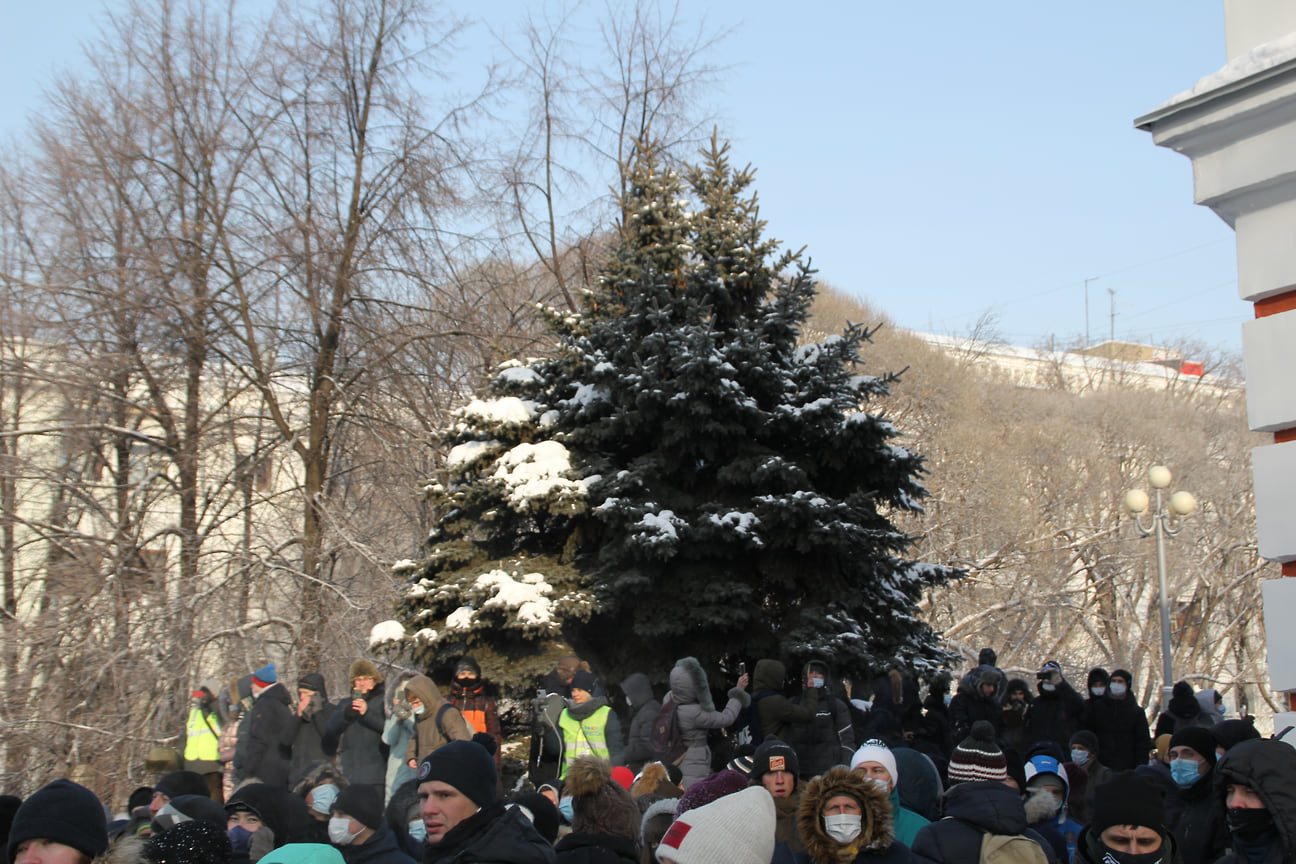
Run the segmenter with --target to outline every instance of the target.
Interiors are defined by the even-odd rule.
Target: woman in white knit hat
[[[750,787],[725,795],[708,804],[691,809],[679,816],[666,832],[657,849],[657,859],[664,864],[770,864],[775,848],[775,810],[772,797],[763,787]]]

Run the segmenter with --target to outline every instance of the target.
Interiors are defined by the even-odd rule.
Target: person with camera
[[[325,749],[335,746],[340,759],[340,766],[344,776],[350,784],[371,785],[383,790],[385,785],[386,765],[382,738],[386,717],[383,678],[374,664],[366,659],[359,659],[351,664],[348,677],[351,687],[350,697],[341,700],[329,721]]]

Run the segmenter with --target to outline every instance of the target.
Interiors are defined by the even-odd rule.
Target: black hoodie
[[[1050,864],[1056,864],[1056,855],[1048,843],[1028,826],[1025,810],[1018,790],[1004,783],[994,780],[961,782],[947,790],[944,802],[944,818],[921,828],[910,848],[915,861],[933,864],[979,864],[982,839],[985,834],[1025,835],[1039,844]]]
[[[1265,864],[1291,864],[1296,861],[1296,749],[1284,742],[1265,739],[1254,739],[1238,743],[1223,756],[1215,768],[1215,790],[1223,801],[1229,783],[1245,785],[1256,793],[1274,818],[1277,837],[1264,859]],[[1248,858],[1236,850],[1236,838],[1231,838],[1234,847],[1218,864],[1248,864]]]
[[[242,766],[242,777],[255,778],[266,784],[286,788],[289,780],[289,767],[298,723],[291,707],[292,702],[287,690],[281,683],[274,683],[259,694],[254,702],[248,722],[249,726],[246,761]]]

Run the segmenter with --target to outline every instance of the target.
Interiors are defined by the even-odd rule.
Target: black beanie
[[[1097,755],[1100,747],[1097,735],[1091,731],[1086,729],[1082,729],[1071,736],[1069,742],[1069,746],[1080,746],[1086,749],[1092,754]]]
[[[1148,827],[1162,832],[1166,821],[1166,815],[1163,792],[1134,770],[1126,770],[1115,774],[1106,782],[1098,786],[1093,799],[1090,829],[1095,834],[1100,834],[1105,829],[1114,825],[1128,825]]]
[[[556,843],[560,825],[560,815],[558,810],[548,798],[538,792],[530,792],[518,795],[513,799],[513,803],[524,811],[537,831],[543,837],[551,844]]]
[[[186,795],[200,795],[210,798],[210,790],[204,777],[196,772],[187,770],[177,770],[169,773],[161,777],[154,786],[154,791],[159,792],[169,798],[174,798]]]
[[[17,847],[26,841],[41,839],[69,846],[92,858],[102,855],[108,848],[107,820],[103,804],[90,790],[67,779],[59,779],[48,784],[24,800],[15,814],[8,838],[7,850],[10,862],[15,859]]]
[[[143,850],[147,860],[157,864],[227,864],[233,855],[229,836],[225,828],[205,821],[182,822],[166,832],[152,836],[145,843]]]
[[[419,765],[419,782],[439,781],[446,783],[459,791],[480,807],[487,807],[496,802],[497,773],[493,756],[482,746],[472,741],[457,740],[444,745],[426,756]]]
[[[981,648],[978,655],[978,665],[992,666],[996,666],[997,662],[997,654],[993,648]]]
[[[1216,750],[1216,739],[1209,729],[1202,727],[1186,727],[1173,734],[1169,745],[1171,749],[1180,746],[1186,746],[1191,748],[1206,759],[1207,763],[1213,768],[1217,761]]]
[[[378,786],[363,784],[355,784],[342,788],[332,806],[330,811],[345,814],[370,829],[377,830],[382,826],[383,812],[383,796]]]
[[[776,738],[768,738],[760,744],[752,755],[752,767],[750,775],[753,779],[759,779],[764,775],[772,771],[784,771],[796,778],[799,774],[799,762],[795,750],[788,744]]]
[[[1253,716],[1244,718],[1224,720],[1219,722],[1210,729],[1216,740],[1218,746],[1223,748],[1227,753],[1233,746],[1244,741],[1262,738],[1260,732],[1255,728]]]
[[[575,673],[569,685],[569,689],[580,689],[586,691],[592,695],[596,690],[598,686],[598,681],[595,675],[588,671],[581,669]]]

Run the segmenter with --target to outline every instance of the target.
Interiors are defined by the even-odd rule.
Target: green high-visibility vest
[[[580,722],[565,709],[561,714],[559,720],[559,727],[562,732],[564,745],[564,757],[559,779],[564,779],[568,769],[573,760],[582,755],[591,755],[607,759],[611,756],[606,739],[606,728],[611,709],[607,706],[602,706]]]
[[[220,728],[220,723],[216,716],[204,717],[204,712],[196,707],[189,712],[186,728],[186,743],[183,757],[187,761],[205,761],[214,762],[218,761],[218,735]]]

